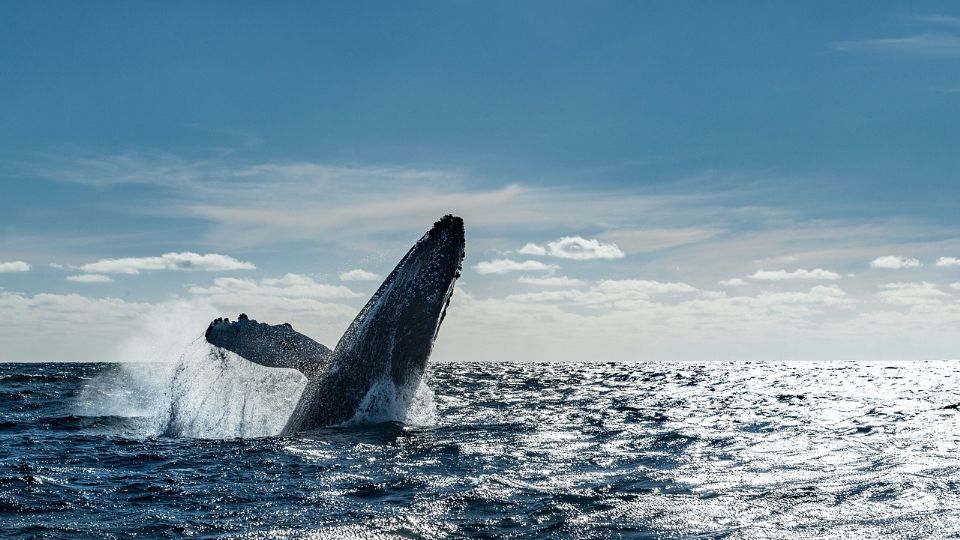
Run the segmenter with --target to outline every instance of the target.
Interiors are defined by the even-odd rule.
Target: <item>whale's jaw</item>
[[[447,215],[437,222],[407,253],[360,312],[340,340],[333,352],[329,371],[326,375],[310,381],[283,432],[290,433],[346,422],[351,419],[368,391],[376,384],[388,378],[398,387],[407,388],[418,383],[425,369],[461,269],[465,246],[463,220],[458,217]]]

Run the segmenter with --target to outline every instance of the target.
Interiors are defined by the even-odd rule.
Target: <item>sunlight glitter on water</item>
[[[0,519],[13,536],[31,537],[43,530],[57,537],[78,529],[107,536],[130,530],[148,538],[171,529],[186,535],[267,538],[321,537],[520,538],[670,537],[729,538],[932,538],[950,536],[960,527],[960,451],[956,411],[941,408],[958,401],[952,386],[960,371],[949,362],[886,363],[805,363],[485,364],[435,364],[429,378],[437,418],[432,426],[382,424],[323,430],[290,438],[210,440],[157,436],[141,418],[92,414],[86,403],[93,395],[124,396],[123,388],[104,390],[96,373],[111,373],[111,366],[22,367],[0,366],[0,483]]]

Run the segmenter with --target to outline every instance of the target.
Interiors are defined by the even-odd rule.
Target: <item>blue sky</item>
[[[960,103],[960,13],[951,3],[815,2],[592,2],[96,3],[4,3],[0,12],[0,307],[12,324],[0,332],[3,360],[112,359],[134,354],[115,337],[149,326],[159,313],[177,313],[184,326],[163,331],[194,336],[210,315],[241,310],[274,323],[284,319],[331,346],[378,281],[341,279],[351,269],[383,276],[435,218],[448,211],[463,215],[469,228],[466,269],[436,353],[442,359],[709,359],[956,358],[960,303],[960,221],[957,217]]]

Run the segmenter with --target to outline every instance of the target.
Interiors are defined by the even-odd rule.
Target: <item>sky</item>
[[[330,2],[36,2],[0,2],[0,361],[174,361],[183,343],[200,336],[210,318],[245,313],[263,322],[286,322],[332,348],[361,306],[411,245],[444,213],[463,216],[468,237],[465,264],[433,358],[446,361],[896,360],[960,358],[960,40],[960,9],[951,2]]]

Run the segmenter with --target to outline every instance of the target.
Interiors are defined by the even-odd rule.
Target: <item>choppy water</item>
[[[426,538],[945,538],[960,533],[960,454],[957,413],[942,406],[960,401],[958,370],[953,363],[764,363],[530,364],[526,363],[434,364],[429,380],[434,393],[432,425],[414,427],[388,423],[327,430],[290,438],[206,439],[162,435],[150,414],[129,410],[129,403],[152,392],[115,364],[0,364],[0,536],[68,538],[73,537]]]

